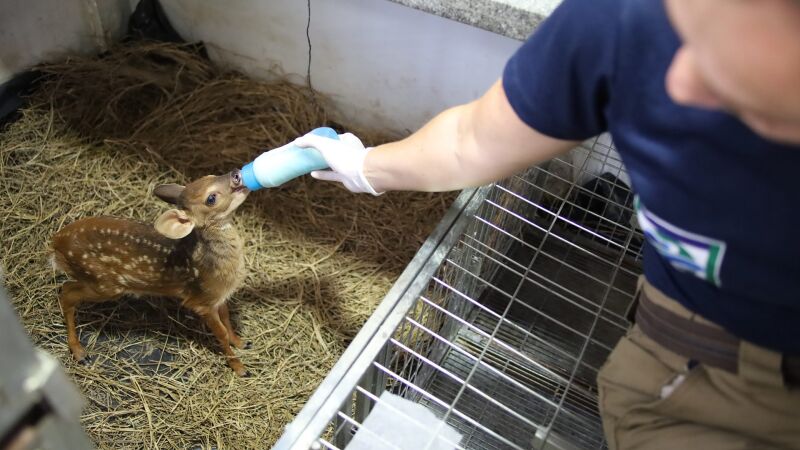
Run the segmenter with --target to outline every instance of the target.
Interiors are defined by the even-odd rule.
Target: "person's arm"
[[[622,6],[616,0],[564,0],[510,59],[504,68],[502,82],[498,81],[478,100],[443,112],[408,138],[367,150],[356,137],[348,133],[339,136],[340,140],[305,135],[294,142],[298,145],[317,147],[332,170],[312,172],[315,178],[342,182],[351,191],[376,193],[385,190],[409,190],[442,191],[478,185],[504,178],[533,164],[547,160],[584,140],[608,130],[608,116],[612,95]]]
[[[441,113],[420,129],[405,139],[379,146],[367,153],[363,167],[363,174],[371,186],[378,192],[393,190],[444,191],[481,185],[507,177],[537,163],[545,161],[574,147],[578,142],[555,139],[538,132],[523,122],[513,110],[505,94],[502,84],[499,80],[480,98],[470,103],[449,109]]]

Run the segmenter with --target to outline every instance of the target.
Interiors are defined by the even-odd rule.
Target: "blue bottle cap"
[[[257,190],[262,188],[255,176],[252,162],[243,167],[241,171],[242,179],[244,184],[246,188],[252,191]]]
[[[313,130],[312,129],[312,134],[313,134],[333,139],[337,139],[338,141],[338,135],[335,130],[329,127],[320,127]]]

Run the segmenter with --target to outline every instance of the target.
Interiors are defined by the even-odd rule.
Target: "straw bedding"
[[[124,44],[97,58],[76,58],[41,68],[46,75],[19,118],[0,132],[0,175],[3,199],[0,205],[1,263],[15,308],[34,342],[57,357],[85,396],[86,406],[80,422],[99,448],[269,448],[324,377],[441,216],[453,195],[390,193],[380,197],[352,194],[336,185],[302,178],[276,189],[253,192],[235,217],[246,244],[247,281],[231,300],[232,317],[240,335],[253,343],[253,349],[238,351],[243,362],[255,376],[241,380],[226,366],[214,339],[197,318],[168,299],[124,299],[119,302],[80,306],[78,313],[79,334],[92,360],[86,367],[71,360],[56,293],[64,277],[53,272],[47,260],[48,238],[63,225],[82,217],[104,214],[150,221],[167,207],[151,195],[153,186],[237,168],[264,149],[279,146],[317,126],[330,122],[322,101],[313,101],[307,89],[282,82],[259,82],[209,64],[192,46],[154,43]],[[388,137],[357,131],[371,145]]]

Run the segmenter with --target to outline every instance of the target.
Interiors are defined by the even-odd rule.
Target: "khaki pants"
[[[743,449],[800,448],[800,387],[785,387],[780,368],[780,354],[743,342],[740,348],[738,374],[700,364],[688,369],[688,359],[665,348],[642,333],[635,325],[616,347],[598,375],[599,403],[605,434],[611,450],[646,449]],[[645,282],[643,288],[654,302],[692,320],[711,323],[687,310]]]

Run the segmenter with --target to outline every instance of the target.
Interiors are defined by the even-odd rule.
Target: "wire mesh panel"
[[[471,449],[605,448],[597,407],[596,374],[613,347],[629,326],[627,312],[633,298],[640,269],[642,236],[635,226],[631,194],[623,168],[609,139],[603,136],[588,142],[566,156],[486,188],[472,195],[435,246],[411,280],[406,281],[401,294],[385,299],[396,306],[386,310],[362,348],[348,349],[354,356],[334,379],[325,381],[306,408],[322,410],[317,403],[336,402],[337,410],[324,429],[304,419],[315,412],[304,410],[297,419],[318,438],[313,445],[344,449],[358,433],[380,434],[363,425],[376,406],[387,405],[385,391],[411,401],[432,412],[435,419],[422,420],[396,408],[388,410],[395,425],[406,422],[431,436],[427,448],[436,448],[444,430],[453,429],[461,436],[443,447]],[[303,440],[282,439],[277,447],[289,447]],[[392,448],[395,443],[375,435],[382,447]],[[316,414],[317,424],[326,415]]]

